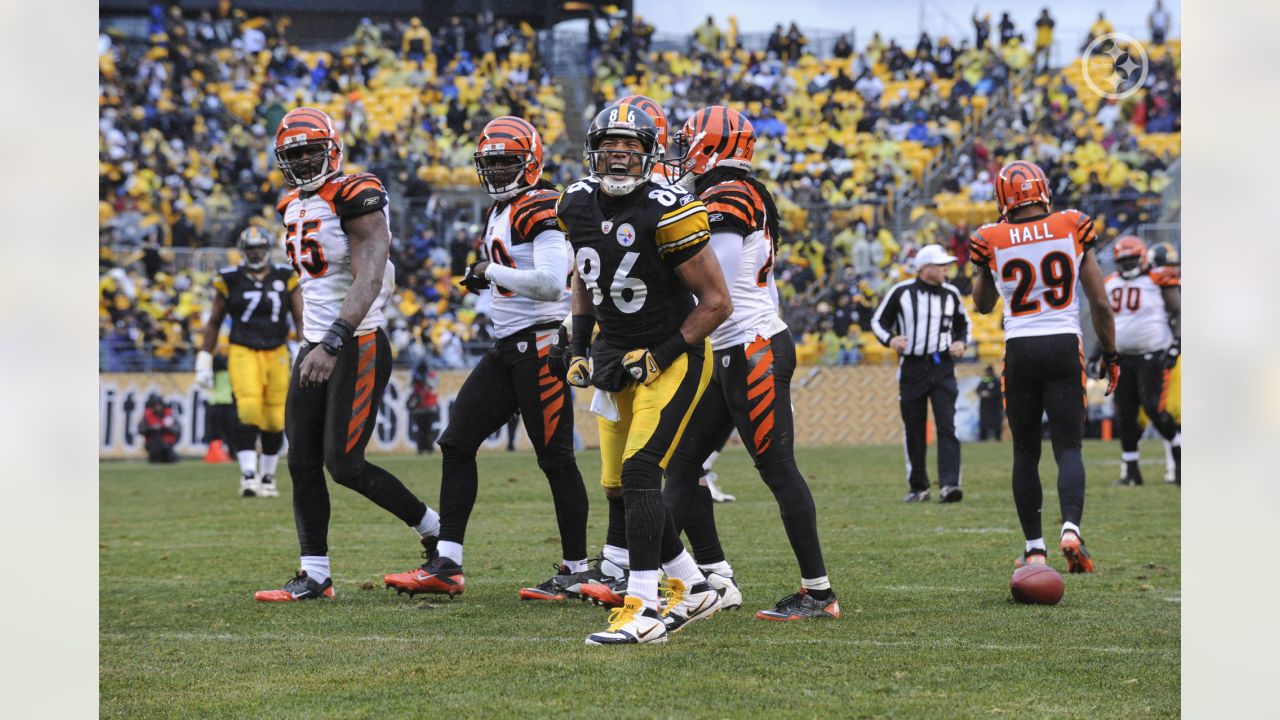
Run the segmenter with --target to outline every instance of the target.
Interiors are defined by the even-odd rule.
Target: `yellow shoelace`
[[[677,578],[669,578],[659,584],[659,588],[664,598],[665,602],[664,606],[661,612],[661,616],[665,617],[687,597],[687,588],[683,581]]]
[[[643,603],[637,598],[627,597],[623,606],[613,609],[608,616],[609,623],[608,632],[615,632],[632,621],[636,615],[643,610]]]

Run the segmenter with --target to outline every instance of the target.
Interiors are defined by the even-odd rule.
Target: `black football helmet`
[[[1177,249],[1170,243],[1166,241],[1153,245],[1148,252],[1147,257],[1147,261],[1150,266],[1154,268],[1167,267],[1180,267],[1180,256]]]
[[[624,100],[601,111],[589,127],[585,145],[584,158],[591,176],[598,179],[602,190],[610,195],[619,196],[628,194],[648,181],[660,157],[659,130],[653,120],[644,110]],[[639,140],[643,150],[603,150],[599,148],[607,138],[625,138]]]
[[[243,261],[246,267],[256,272],[266,267],[270,260],[270,253],[273,242],[271,236],[264,230],[257,226],[250,226],[243,231],[238,238],[237,245],[243,256]]]

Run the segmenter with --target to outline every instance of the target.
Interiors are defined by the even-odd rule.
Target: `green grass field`
[[[805,449],[797,458],[817,501],[826,561],[844,613],[840,621],[778,624],[756,621],[752,615],[798,587],[798,574],[772,499],[740,448],[725,453],[716,469],[737,503],[717,506],[722,539],[746,599],[744,610],[720,614],[661,645],[624,648],[585,647],[583,638],[606,625],[606,610],[587,605],[520,602],[517,588],[545,579],[560,555],[549,494],[531,453],[482,455],[480,495],[467,537],[467,594],[456,601],[412,599],[382,588],[381,574],[415,567],[420,549],[411,530],[354,493],[332,484],[333,516],[330,539],[337,598],[331,602],[264,604],[252,601],[252,591],[280,586],[296,568],[297,548],[286,475],[279,500],[239,499],[234,465],[102,463],[100,483],[100,692],[103,717],[514,717],[813,717],[1066,718],[1177,717],[1180,709],[1180,490],[1160,482],[1164,464],[1157,444],[1145,442],[1147,487],[1117,489],[1118,444],[1085,446],[1090,482],[1083,529],[1099,569],[1090,576],[1065,575],[1066,597],[1057,607],[1022,606],[1010,601],[1007,584],[1022,543],[1009,487],[1010,445],[964,445],[966,498],[959,505],[905,505],[901,447]],[[434,506],[438,498],[439,456],[378,458]],[[599,551],[606,515],[597,484],[599,454],[588,450],[578,456],[591,498],[590,552]],[[1056,538],[1058,516],[1051,451],[1044,458],[1046,533]]]

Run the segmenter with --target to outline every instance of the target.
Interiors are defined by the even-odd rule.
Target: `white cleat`
[[[719,592],[706,581],[697,584],[688,589],[679,578],[668,578],[665,589],[666,601],[662,614],[668,633],[675,633],[694,621],[707,619],[716,613],[723,606]]]
[[[718,503],[735,502],[736,496],[723,492],[717,483],[718,475],[713,471],[706,473],[703,478],[710,492],[713,501]]]
[[[610,624],[605,631],[591,634],[584,642],[588,645],[618,645],[666,642],[668,633],[662,618],[654,610],[644,607],[643,601],[639,597],[627,595],[622,606],[611,611],[609,617]]]
[[[704,571],[707,581],[719,594],[721,598],[721,610],[733,610],[741,608],[743,599],[741,592],[732,576],[727,577],[717,573]]]
[[[273,475],[264,475],[261,479],[259,491],[259,496],[264,498],[273,497],[279,497],[280,494]]]
[[[261,486],[256,476],[251,475],[243,475],[240,484],[239,493],[240,497],[257,497],[261,492]]]

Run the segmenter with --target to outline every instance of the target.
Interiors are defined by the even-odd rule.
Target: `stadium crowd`
[[[100,35],[100,333],[102,370],[186,368],[210,298],[207,272],[172,265],[168,248],[226,246],[247,223],[277,229],[273,206],[282,183],[267,142],[286,109],[306,103],[341,119],[347,168],[373,171],[419,201],[392,253],[398,279],[389,328],[398,361],[414,368],[426,358],[441,367],[465,367],[489,338],[483,305],[461,293],[454,282],[477,251],[479,226],[451,222],[437,189],[474,187],[473,130],[499,114],[521,114],[540,128],[548,148],[547,179],[562,185],[584,172],[565,134],[565,105],[538,54],[538,37],[531,27],[484,15],[454,18],[432,29],[417,20],[361,23],[335,52],[302,49],[290,43],[288,17],[253,17],[223,2],[217,11],[186,17],[175,7],[153,11],[145,40]],[[1095,214],[1110,235],[1149,219],[1180,149],[1180,42],[1152,43],[1149,78],[1143,90],[1121,101],[1107,101],[1086,89],[1078,61],[1050,70],[1053,21],[1045,12],[1028,44],[1005,15],[993,34],[990,16],[974,17],[974,41],[922,35],[912,49],[874,35],[858,50],[842,35],[819,52],[797,25],[777,26],[761,48],[748,51],[732,17],[723,29],[711,17],[693,30],[685,50],[652,50],[653,26],[603,18],[588,32],[594,110],[627,94],[647,94],[665,107],[673,131],[700,106],[723,102],[744,110],[760,135],[755,163],[775,188],[783,229],[777,261],[777,280],[803,363],[848,364],[891,356],[868,333],[881,290],[907,275],[916,247],[940,241],[959,257],[949,279],[968,295],[967,239],[970,229],[995,217],[991,176],[1012,155],[1034,158],[1049,174],[1059,201]],[[936,172],[942,185],[930,204],[910,202]],[[995,107],[1007,108],[1005,119],[975,133]],[[982,328],[979,342],[999,339],[997,328]],[[1101,17],[1086,41],[1109,30]]]

